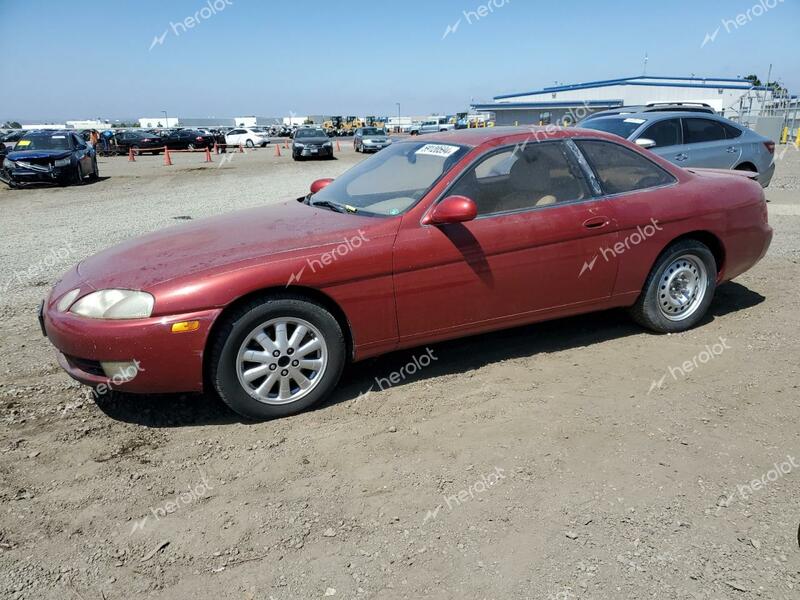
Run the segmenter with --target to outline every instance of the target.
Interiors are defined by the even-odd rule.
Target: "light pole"
[[[397,130],[397,134],[401,132],[401,113],[400,102],[396,102],[398,114]]]
[[[164,114],[165,118],[164,128],[169,128],[168,121],[167,111],[164,110],[160,111]]]

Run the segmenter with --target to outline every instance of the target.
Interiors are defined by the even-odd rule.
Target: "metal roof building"
[[[754,86],[749,80],[722,78],[638,76],[548,87],[539,90],[494,96],[493,102],[472,104],[475,110],[495,112],[497,125],[567,123],[579,120],[591,112],[622,106],[677,102],[706,103],[725,116],[731,117],[756,111],[765,103],[772,100],[772,91],[768,88]]]

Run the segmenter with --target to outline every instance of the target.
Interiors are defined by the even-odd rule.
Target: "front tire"
[[[328,396],[338,383],[345,363],[346,347],[342,330],[336,319],[321,306],[290,295],[281,294],[252,301],[238,309],[225,319],[215,337],[210,354],[210,379],[221,398],[233,411],[248,419],[263,420],[291,415],[304,410]]]
[[[92,181],[99,179],[99,170],[96,155],[93,159],[93,170],[89,177]]]
[[[659,333],[675,333],[687,330],[695,326],[705,315],[713,299],[716,287],[717,266],[715,257],[706,245],[696,240],[683,240],[670,245],[658,258],[645,283],[643,291],[636,303],[630,310],[632,318],[642,326]]]
[[[248,139],[245,144],[247,148],[252,148],[254,147],[254,143],[252,140]]]
[[[73,185],[82,185],[84,181],[84,176],[82,168],[80,162],[76,163],[76,168],[73,175]]]

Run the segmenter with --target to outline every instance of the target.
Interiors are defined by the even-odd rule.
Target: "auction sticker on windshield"
[[[26,146],[30,144],[30,140],[20,140],[17,145],[22,146]]]
[[[459,150],[459,146],[455,146],[440,144],[427,144],[416,150],[415,154],[420,155],[427,155],[443,157],[448,157]]]
[[[646,120],[645,119],[635,118],[626,118],[623,122],[628,123],[641,124],[646,122]]]

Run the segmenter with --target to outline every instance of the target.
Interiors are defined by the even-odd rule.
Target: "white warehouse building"
[[[762,105],[772,100],[772,92],[769,88],[754,86],[749,80],[720,78],[639,76],[548,87],[533,91],[495,96],[492,103],[473,104],[474,110],[495,112],[497,125],[520,125],[557,123],[570,124],[592,112],[622,106],[643,105],[651,103],[706,103],[722,115],[734,119],[741,115],[758,111]]]

